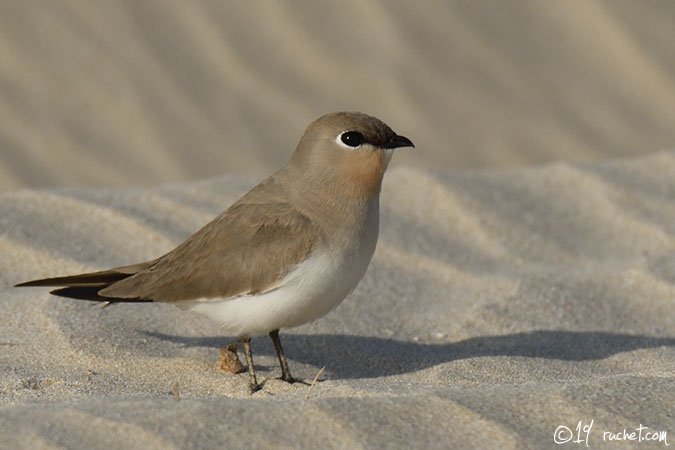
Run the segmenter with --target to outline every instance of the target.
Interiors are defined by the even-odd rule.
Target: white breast
[[[368,231],[364,233],[348,248],[338,251],[325,248],[320,249],[286,275],[279,287],[260,295],[249,295],[220,299],[204,299],[188,302],[182,302],[177,306],[203,314],[220,324],[225,334],[240,336],[252,336],[264,334],[276,329],[298,326],[322,317],[342,302],[356,286],[365,273],[374,252],[378,233],[378,210],[375,214],[374,222],[365,227]]]

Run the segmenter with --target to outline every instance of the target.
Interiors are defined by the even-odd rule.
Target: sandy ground
[[[675,62],[675,2],[669,1],[349,1],[345,2],[129,0],[10,0],[0,2],[0,353],[0,449],[343,448],[586,448],[584,444],[555,445],[554,432],[565,441],[581,422],[591,448],[664,448],[664,443],[603,441],[604,434],[646,426],[675,442]],[[380,243],[365,279],[348,300],[325,318],[282,334],[293,373],[311,381],[324,366],[323,381],[312,387],[282,383],[270,339],[255,338],[253,350],[265,390],[249,397],[246,374],[229,375],[218,370],[219,347],[232,341],[208,320],[166,305],[117,305],[106,308],[50,297],[45,289],[14,289],[13,284],[30,279],[110,267],[153,258],[172,248],[286,160],[306,124],[322,113],[344,109],[373,113],[416,142],[417,150],[398,153],[384,181]]]
[[[203,179],[231,172],[261,178],[281,165],[307,123],[319,115],[336,110],[357,110],[374,114],[414,140],[421,152],[399,158],[399,164],[433,168],[521,165],[553,160],[586,160],[639,154],[672,148],[675,140],[675,1],[650,0],[647,5],[631,0],[587,1],[455,1],[355,0],[328,2],[296,1],[135,0],[125,1],[47,0],[9,0],[0,2],[0,191],[23,187],[94,186],[151,186],[161,183]]]
[[[381,238],[372,265],[360,286],[339,308],[320,321],[283,333],[293,373],[310,381],[324,365],[324,381],[313,387],[281,383],[272,344],[265,338],[254,339],[257,368],[265,381],[264,390],[249,398],[246,374],[228,375],[218,370],[218,348],[228,341],[209,320],[164,304],[117,305],[102,309],[84,302],[55,299],[39,288],[15,289],[12,284],[31,278],[103,268],[149,259],[171,248],[251,186],[254,180],[226,176],[204,182],[143,189],[21,191],[0,196],[0,302],[5,318],[0,331],[0,441],[8,448],[266,448],[278,446],[312,448],[551,448],[556,427],[593,422],[589,440],[593,448],[660,448],[664,445],[603,443],[603,432],[648,426],[654,431],[668,431],[671,445],[675,440],[675,315],[673,311],[675,291],[675,154],[663,152],[640,158],[590,164],[557,163],[538,168],[471,171],[433,171],[400,167],[387,174],[382,196]],[[180,401],[171,393],[177,383]]]

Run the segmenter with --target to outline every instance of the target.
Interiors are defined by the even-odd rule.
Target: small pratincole
[[[279,337],[279,329],[297,326],[322,317],[344,300],[363,277],[375,250],[379,227],[379,197],[383,176],[395,148],[414,146],[410,139],[397,134],[378,118],[355,112],[338,112],[322,116],[309,125],[286,166],[260,183],[222,213],[170,252],[152,261],[91,273],[25,282],[16,286],[60,286],[51,294],[76,299],[114,303],[164,302],[205,315],[220,324],[225,334],[239,336],[246,356],[251,392],[261,389],[255,374],[250,346],[250,337],[267,333],[271,336],[279,359],[283,381],[293,382]]]

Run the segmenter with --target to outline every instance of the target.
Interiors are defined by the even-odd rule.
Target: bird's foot
[[[290,384],[300,383],[309,386],[313,383],[311,383],[301,379],[295,378],[289,374],[285,374],[278,378],[279,379],[286,382]]]

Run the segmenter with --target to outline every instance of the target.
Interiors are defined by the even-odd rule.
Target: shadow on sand
[[[281,334],[286,354],[292,360],[319,367],[326,365],[330,372],[340,378],[371,378],[413,372],[439,364],[456,360],[492,356],[512,356],[577,361],[598,360],[626,351],[675,345],[675,338],[611,333],[605,332],[537,330],[532,332],[470,338],[459,342],[438,344],[402,341],[386,338],[323,334],[313,335]],[[186,337],[153,332],[143,332],[147,336],[189,347],[220,347],[231,341],[220,337]],[[252,344],[254,354],[276,355],[268,337],[257,337]]]

